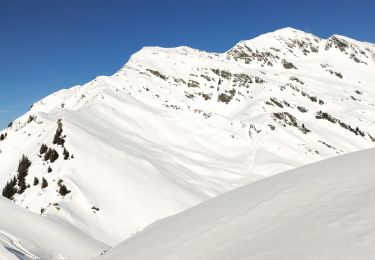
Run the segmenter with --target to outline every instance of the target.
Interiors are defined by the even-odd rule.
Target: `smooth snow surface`
[[[68,224],[61,222],[61,220],[47,217],[43,217],[23,209],[6,199],[1,197],[0,200],[0,259],[24,259],[28,260],[39,259],[91,259],[109,247],[89,237],[85,234]]]
[[[233,260],[249,259],[264,260],[332,260],[375,259],[375,149],[370,149],[330,159],[293,170],[253,183],[203,203],[184,212],[157,222],[113,249],[97,260],[118,260],[122,259],[143,260],[149,259],[168,260],[202,260]]]

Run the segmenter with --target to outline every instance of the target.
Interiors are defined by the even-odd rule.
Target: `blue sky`
[[[313,33],[321,37],[328,37],[333,34],[341,34],[364,41],[375,42],[375,1],[371,0],[310,1],[296,0],[251,0],[199,0],[163,0],[139,0],[135,1],[97,0],[0,0],[0,128],[4,128],[8,123],[26,111],[32,103],[57,90],[86,82],[99,75],[111,75],[127,61],[130,55],[144,46],[156,46],[170,47],[184,45],[208,51],[222,52],[228,49],[240,40],[252,38],[260,34],[289,26]]]

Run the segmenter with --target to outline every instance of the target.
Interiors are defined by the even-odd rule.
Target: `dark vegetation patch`
[[[2,133],[0,136],[0,141],[6,140],[4,139],[7,137],[7,133]]]
[[[21,194],[27,189],[26,181],[26,177],[28,174],[29,167],[31,166],[31,161],[24,154],[19,162],[19,163],[17,171],[17,176],[15,176],[8,182],[7,183],[3,189],[2,194],[5,197],[11,200],[12,200],[14,196],[16,193]]]
[[[36,117],[35,115],[29,115],[29,117],[27,121],[27,123],[32,123],[30,122],[35,121]]]
[[[2,196],[11,200],[12,200],[14,195],[17,193],[17,189],[16,184],[17,186],[17,180],[15,176],[9,181],[8,181],[2,191]]]
[[[67,149],[64,147],[63,153],[64,157],[64,160],[68,160],[70,155]]]
[[[17,183],[19,187],[18,193],[21,194],[25,191],[27,187],[26,182],[26,177],[28,174],[29,167],[31,166],[31,161],[24,155],[23,155],[19,163],[17,172],[18,172],[17,178],[18,182]]]
[[[42,180],[41,188],[44,189],[47,187],[48,187],[48,183],[46,179],[43,177]]]
[[[53,141],[53,144],[55,144],[59,145],[64,146],[65,140],[65,136],[62,136],[63,129],[63,125],[61,120],[60,118],[57,122],[58,127],[55,134]]]
[[[59,158],[59,154],[58,153],[55,149],[51,148],[49,148],[45,154],[44,156],[44,160],[47,161],[51,161],[49,162],[53,163]]]
[[[41,155],[47,152],[48,148],[49,147],[45,144],[42,144],[40,148],[40,153]]]
[[[61,196],[65,196],[71,192],[63,183],[63,181],[64,180],[60,179],[57,184],[58,184],[59,189],[58,192]]]

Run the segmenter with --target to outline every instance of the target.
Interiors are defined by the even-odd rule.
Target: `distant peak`
[[[278,29],[273,32],[287,32],[300,33],[304,33],[306,32],[290,27],[283,27],[285,28]]]
[[[282,28],[269,33],[269,34],[274,35],[278,35],[290,37],[295,37],[300,35],[303,36],[311,36],[319,38],[317,36],[307,32],[297,29],[290,27],[284,27],[286,28]]]

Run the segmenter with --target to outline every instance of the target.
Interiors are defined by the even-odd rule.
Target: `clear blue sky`
[[[125,0],[121,1],[111,0],[23,0],[0,0],[0,128],[4,128],[8,123],[26,111],[32,103],[57,90],[86,82],[99,75],[110,75],[120,68],[128,59],[130,55],[144,46],[154,45],[168,47],[186,45],[203,50],[219,52],[225,51],[242,39],[249,39],[266,32],[289,26],[313,33],[321,37],[328,37],[335,33],[370,42],[375,42],[375,0],[306,1],[300,0],[247,0],[185,0],[159,0]]]

